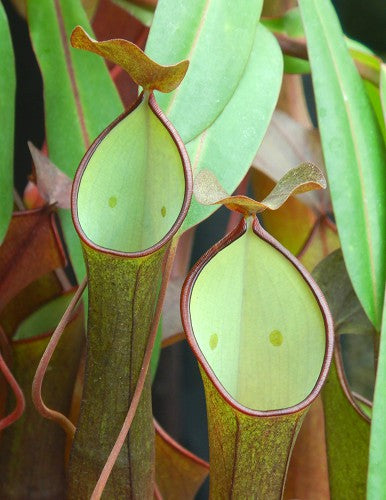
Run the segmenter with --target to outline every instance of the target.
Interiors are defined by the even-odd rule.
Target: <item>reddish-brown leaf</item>
[[[0,248],[0,310],[25,287],[44,274],[57,268],[65,266],[65,256],[55,224],[53,211],[49,206],[34,210],[14,213],[4,242]]]

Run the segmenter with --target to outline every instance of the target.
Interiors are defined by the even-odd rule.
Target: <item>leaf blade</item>
[[[386,215],[384,163],[385,155],[383,140],[360,78],[347,50],[338,20],[332,6],[329,1],[300,0],[299,3],[307,37],[318,114],[318,118],[331,193],[339,234],[346,263],[355,290],[372,322],[379,328],[384,289],[385,267]],[[358,233],[366,237],[356,239]]]
[[[215,122],[199,136],[186,145],[192,164],[192,168],[194,177],[202,169],[209,168],[216,176],[227,191],[232,193],[247,172],[255,154],[263,138],[273,112],[279,93],[283,69],[283,61],[280,49],[274,37],[260,24],[257,29],[253,48],[243,76],[233,96]],[[200,205],[193,196],[188,214],[183,224],[181,231],[189,229],[213,213],[217,207]]]
[[[81,4],[78,0],[54,0],[28,0],[28,23],[33,47],[43,76],[45,109],[46,136],[50,159],[72,179],[79,162],[90,143],[123,109],[117,92],[111,80],[104,62],[94,55],[75,50],[69,44],[69,37],[74,25],[81,24],[91,33],[91,28]],[[85,271],[81,248],[72,223],[71,214],[65,210],[58,210],[73,266],[78,279],[83,278]],[[58,91],[58,81],[60,81],[60,91]],[[65,135],[62,131],[69,131]]]
[[[185,59],[190,60],[190,66],[185,79],[177,91],[170,95],[156,94],[157,101],[162,109],[175,126],[185,143],[189,142],[211,124],[223,109],[235,90],[246,65],[253,43],[256,26],[262,7],[262,0],[251,0],[243,5],[242,10],[237,2],[213,0],[197,0],[187,8],[183,3],[170,0],[163,0],[157,7],[146,47],[146,53],[153,59],[162,64],[172,64]]]

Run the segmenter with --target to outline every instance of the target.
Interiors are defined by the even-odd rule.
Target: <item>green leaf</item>
[[[171,92],[178,86],[184,77],[189,65],[188,61],[183,61],[171,66],[163,66],[158,64],[152,60],[138,47],[134,43],[121,39],[113,39],[99,42],[91,38],[84,30],[81,26],[76,26],[71,35],[71,43],[73,47],[89,51],[97,54],[122,67],[138,85],[142,86],[144,90],[150,91],[157,90],[161,92]]]
[[[235,498],[280,498],[284,482],[289,455],[306,409],[317,395],[327,373],[332,347],[333,329],[328,310],[318,289],[306,271],[298,266],[297,261],[263,230],[255,217],[252,221],[242,220],[236,229],[213,247],[201,258],[189,274],[183,288],[181,307],[184,328],[189,342],[199,362],[207,398],[211,465],[211,496],[218,498],[228,498],[233,491]]]
[[[267,196],[260,202],[243,195],[238,195],[230,196],[223,188],[216,178],[210,171],[204,170],[200,171],[195,180],[194,193],[197,200],[204,205],[221,204],[232,210],[239,212],[246,216],[252,215],[262,212],[267,209],[275,210],[281,207],[288,199],[292,195],[298,194],[317,189],[326,188],[326,181],[321,171],[314,165],[310,163],[303,163],[287,172],[278,182]]]
[[[188,9],[185,3],[172,0],[161,0],[157,7],[146,47],[146,53],[160,64],[174,64],[184,59],[189,59],[190,65],[186,77],[180,87],[171,95],[156,94],[157,102],[176,128],[185,144],[209,127],[221,112],[235,91],[245,68],[253,45],[256,27],[262,7],[262,0],[250,0],[242,5],[232,0],[221,1],[199,0],[190,3]]]
[[[369,99],[373,108],[375,114],[378,121],[378,124],[382,133],[383,138],[386,144],[386,131],[385,120],[382,107],[381,93],[382,79],[380,83],[380,88],[376,87],[373,83],[364,80],[364,85]]]
[[[163,275],[168,267],[164,260],[169,257],[173,238],[180,226],[190,203],[192,184],[189,159],[180,139],[157,105],[153,95],[149,97],[141,94],[132,109],[122,115],[101,134],[82,160],[74,181],[72,208],[74,223],[81,240],[87,267],[89,290],[88,347],[83,401],[69,465],[69,493],[71,497],[89,498],[120,431],[134,393],[142,367],[145,352],[154,339],[157,314],[160,310],[159,298],[165,292],[166,282]],[[105,491],[106,497],[133,498],[150,498],[153,493],[153,472],[154,433],[151,406],[151,378],[148,374],[129,433],[119,458],[113,469]],[[97,432],[98,447],[90,446]]]
[[[385,277],[386,232],[386,178],[384,174],[385,150],[382,136],[362,82],[347,49],[338,19],[329,0],[299,0],[306,33],[313,78],[313,82],[324,155],[336,221],[346,265],[355,290],[368,316],[376,327],[380,327]]]
[[[13,207],[13,165],[14,143],[14,122],[16,81],[13,48],[6,14],[3,5],[0,3],[0,121],[2,130],[0,136],[0,196],[1,200],[0,213],[0,244],[2,243],[8,228],[11,219]]]
[[[49,158],[72,179],[76,169],[84,153],[94,139],[123,109],[118,94],[110,77],[105,63],[95,55],[73,49],[68,41],[75,25],[81,24],[88,32],[93,33],[80,0],[28,0],[28,22],[33,46],[42,73],[44,86],[45,120]],[[85,272],[81,248],[73,227],[70,212],[60,209],[59,214],[72,262],[79,280],[84,276]]]
[[[201,169],[209,169],[217,178],[223,187],[230,193],[234,190],[247,172],[266,131],[276,104],[280,89],[283,65],[281,52],[275,39],[263,26],[258,25],[254,45],[244,73],[234,94],[222,112],[211,126],[200,134],[197,138],[186,145],[192,164],[192,169],[195,177]],[[216,210],[215,207],[201,205],[193,197],[190,209],[181,229],[186,230],[200,222]]]
[[[386,394],[386,300],[385,302],[383,312],[382,329],[381,334],[379,354],[373,406],[370,445],[369,466],[367,488],[367,498],[370,500],[376,500],[385,496],[386,492],[386,435],[385,430]]]

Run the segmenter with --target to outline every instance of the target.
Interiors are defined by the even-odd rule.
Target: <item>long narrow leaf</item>
[[[329,0],[299,0],[300,7],[306,33],[323,148],[334,210],[346,265],[355,290],[367,314],[376,327],[380,327],[383,300],[385,275],[386,229],[386,177],[384,173],[385,151],[382,136],[362,82],[347,49],[338,19]]]
[[[2,4],[0,4],[0,121],[1,125],[0,142],[0,197],[1,201],[0,208],[0,244],[2,243],[12,215],[13,203],[13,160],[14,138],[14,126],[15,92],[16,86],[14,57],[12,43],[6,15]]]
[[[80,0],[28,0],[28,19],[31,38],[43,76],[47,143],[51,160],[72,179],[83,154],[94,139],[123,109],[117,92],[109,76],[105,63],[95,55],[74,49],[69,45],[69,38],[74,27],[80,23],[89,33],[93,33]],[[82,277],[85,271],[79,242],[73,227],[69,211],[59,210],[60,215],[72,262],[78,277]]]

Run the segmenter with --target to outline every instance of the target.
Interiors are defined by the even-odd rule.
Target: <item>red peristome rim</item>
[[[190,161],[184,145],[178,133],[159,107],[155,99],[153,94],[150,94],[148,102],[151,110],[155,115],[168,130],[179,152],[184,170],[185,184],[185,191],[183,203],[179,214],[173,225],[166,235],[156,244],[142,251],[134,252],[123,252],[106,248],[96,244],[87,237],[80,224],[78,216],[77,204],[77,200],[80,183],[84,172],[95,150],[108,133],[130,113],[135,110],[144,99],[144,93],[142,92],[134,104],[109,125],[95,140],[85,154],[76,172],[73,184],[71,196],[71,209],[73,222],[76,230],[81,240],[89,247],[97,251],[114,256],[137,258],[143,257],[151,254],[155,252],[165,245],[176,233],[180,227],[188,211],[192,195],[193,183]]]
[[[275,248],[300,272],[310,288],[320,307],[324,320],[326,335],[326,343],[325,354],[320,373],[315,385],[309,395],[302,401],[296,405],[284,409],[263,411],[250,409],[242,405],[232,397],[219,381],[200,349],[193,332],[190,311],[190,301],[193,287],[202,269],[215,255],[246,233],[247,223],[244,217],[236,227],[236,228],[206,252],[198,261],[187,276],[182,289],[181,298],[181,313],[182,321],[188,342],[201,366],[223,399],[238,411],[250,416],[263,417],[276,417],[294,414],[307,408],[318,396],[327,377],[332,358],[334,343],[334,337],[333,320],[326,301],[321,291],[313,278],[300,262],[293,256],[277,241],[262,228],[256,217],[254,217],[252,228],[255,234]]]

